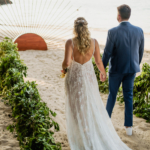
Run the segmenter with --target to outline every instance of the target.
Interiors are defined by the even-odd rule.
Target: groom
[[[115,104],[116,98],[117,93],[121,83],[122,83],[123,91],[125,106],[125,121],[124,125],[126,130],[127,135],[132,135],[133,117],[133,91],[134,79],[136,75],[137,72],[140,72],[140,65],[142,58],[144,50],[144,37],[142,29],[129,23],[128,21],[130,17],[131,13],[131,8],[127,5],[122,5],[118,7],[117,6],[118,12],[117,19],[120,24],[116,27],[109,30],[108,33],[107,41],[102,59],[105,69],[109,60],[109,94],[106,107],[108,113],[110,118]],[[102,81],[102,75],[100,75]]]

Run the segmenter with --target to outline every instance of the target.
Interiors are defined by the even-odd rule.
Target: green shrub
[[[10,38],[6,37],[5,37],[1,43],[0,41],[0,56],[2,59],[2,56],[8,54],[12,54],[16,55],[16,58],[20,58],[18,51],[17,44],[14,44],[12,40]]]
[[[133,98],[133,110],[134,110],[133,112],[136,116],[141,117],[147,120],[147,122],[150,122],[150,98],[148,94],[150,93],[150,64],[149,66],[146,62],[144,65],[143,63],[142,69],[142,73],[138,76],[136,77],[134,81]],[[117,100],[121,103],[125,102],[124,101],[123,97],[122,88],[120,88],[118,93]]]
[[[20,59],[16,58],[16,54],[11,53],[9,54],[5,54],[5,56],[3,57],[1,57],[0,62],[0,91],[2,91],[4,95],[4,92],[12,87],[16,84],[23,81],[23,76],[26,76],[27,71],[27,67],[24,65]]]
[[[56,113],[52,112],[46,105],[46,103],[42,102],[38,91],[36,87],[36,86],[35,82],[29,82],[29,81],[25,83],[21,82],[17,84],[7,93],[7,97],[4,98],[9,101],[9,105],[10,103],[13,111],[12,116],[18,121],[11,125],[7,128],[11,131],[15,128],[16,132],[19,133],[17,138],[20,142],[21,148],[27,149],[38,150],[48,149],[52,149],[52,148],[56,150],[60,149],[60,145],[58,142],[56,145],[53,136],[54,132],[49,130],[50,128],[54,127],[54,131],[59,131],[59,125],[51,118],[56,116]]]
[[[27,68],[25,64],[21,60],[18,52],[17,45],[12,42],[12,40],[6,37],[0,44],[0,92],[5,103],[11,106],[12,110],[12,116],[14,119],[14,123],[6,128],[12,132],[17,132],[17,138],[20,144],[21,150],[61,150],[61,143],[56,143],[53,137],[54,131],[59,131],[59,125],[53,119],[56,115],[56,113],[50,110],[46,105],[46,103],[42,102],[37,88],[35,82],[28,82],[30,81],[24,82],[23,78],[27,73]]]
[[[96,65],[94,58],[92,58],[92,61],[94,68],[98,83],[99,89],[100,92],[104,93],[108,93],[109,92],[108,88],[109,90],[108,76],[105,82],[100,81],[100,74],[99,70]],[[108,65],[106,68],[106,73],[108,73]],[[102,55],[101,56],[102,58]]]

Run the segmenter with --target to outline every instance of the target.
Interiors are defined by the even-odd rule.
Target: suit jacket
[[[109,30],[108,33],[107,40],[102,59],[105,69],[109,60],[109,72],[112,73],[119,73],[123,74],[128,73],[133,73],[140,72],[140,64],[143,56],[144,48],[144,37],[143,30],[140,28],[131,24],[128,22],[123,22],[118,26]]]

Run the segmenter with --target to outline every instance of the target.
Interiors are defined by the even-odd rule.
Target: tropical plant
[[[97,78],[99,89],[100,92],[104,93],[108,93],[109,91],[108,92],[109,87],[108,80],[108,76],[105,82],[100,81],[100,72],[96,65],[94,58],[92,58],[92,61],[95,72]],[[106,68],[106,73],[108,73],[108,65]],[[102,55],[101,56],[102,58]]]
[[[140,75],[136,77],[134,81],[133,98],[133,110],[134,110],[133,112],[136,116],[141,117],[145,119],[149,122],[150,122],[150,95],[149,97],[150,89],[150,64],[149,66],[146,62],[144,65],[143,63],[142,71]],[[123,97],[122,88],[120,88],[118,93],[117,100],[121,103],[125,102],[124,101]]]
[[[12,1],[8,0],[0,0],[0,5],[12,4]]]
[[[11,39],[7,37],[5,37],[1,43],[0,41],[0,57],[3,58],[1,57],[5,54],[16,54],[16,58],[20,58],[18,51],[17,44],[18,43],[13,43],[12,39]]]
[[[53,136],[54,132],[55,131],[59,131],[59,125],[51,118],[56,116],[56,113],[50,110],[46,105],[46,103],[42,102],[38,91],[35,82],[31,82],[27,81],[26,83],[22,82],[21,82],[17,84],[8,92],[6,97],[5,98],[11,106],[13,111],[12,112],[12,117],[14,117],[16,121],[11,125],[7,128],[13,132],[14,128],[17,133],[18,133],[17,138],[19,141],[22,149],[27,150],[27,149],[38,150],[45,150],[43,149],[49,150],[54,149],[52,150],[57,150],[61,148],[61,147],[60,143],[55,143]],[[53,131],[49,129],[53,128],[51,127],[54,127],[54,131]]]
[[[23,76],[26,76],[27,72],[27,67],[22,62],[19,58],[16,58],[16,54],[11,53],[9,54],[5,54],[5,56],[3,57],[1,57],[0,62],[0,91],[1,91],[3,95],[4,93],[4,92],[12,87],[16,84],[23,81]]]
[[[53,119],[56,115],[56,113],[49,109],[46,105],[41,99],[37,88],[37,84],[34,82],[28,82],[30,81],[24,82],[23,77],[26,77],[27,73],[27,67],[20,58],[17,47],[17,45],[12,42],[12,40],[6,37],[0,44],[0,92],[3,99],[5,103],[11,106],[12,110],[12,116],[14,119],[14,123],[6,128],[11,132],[16,132],[18,141],[19,139],[21,150],[61,150],[61,143],[56,143],[53,137],[54,131],[59,131],[59,125]]]

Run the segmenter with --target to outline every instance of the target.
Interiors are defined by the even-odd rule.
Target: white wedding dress
[[[92,62],[92,58],[87,62],[83,64],[83,65],[77,62],[73,59],[68,72],[65,79],[66,101],[66,113],[67,133],[68,139],[70,146],[71,150],[132,150],[123,143],[117,134],[110,119],[100,96],[97,79],[94,70]],[[95,49],[94,51],[93,49],[93,55],[94,53]]]

